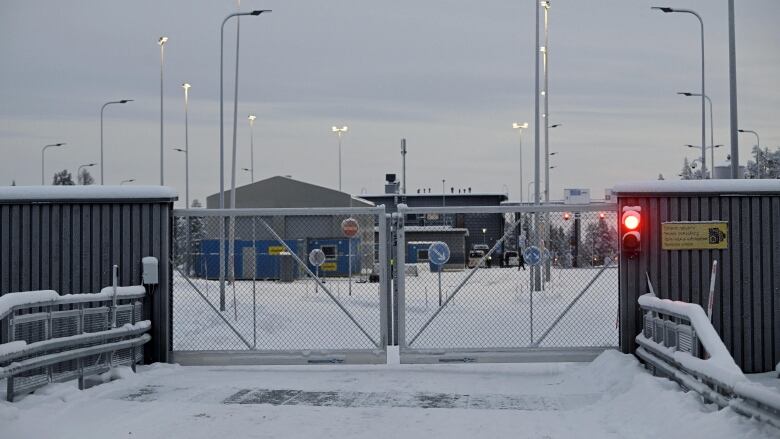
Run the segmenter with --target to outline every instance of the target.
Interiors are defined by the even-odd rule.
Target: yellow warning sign
[[[271,255],[278,255],[286,250],[283,246],[269,246],[268,249],[268,254]]]
[[[329,272],[337,271],[337,263],[335,262],[325,262],[319,267],[320,271],[324,271]]]
[[[663,250],[703,250],[724,249],[728,249],[728,222],[715,221],[713,222],[668,222],[662,223],[662,235],[661,237]]]

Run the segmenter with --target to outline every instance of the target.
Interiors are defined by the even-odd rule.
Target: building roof
[[[95,200],[107,201],[122,200],[158,200],[173,201],[177,199],[177,193],[174,188],[162,186],[114,186],[92,185],[49,185],[45,186],[14,186],[0,187],[0,202],[55,202]]]
[[[360,198],[354,197],[347,193],[282,176],[275,176],[236,188],[236,208],[302,208],[325,207],[371,207],[375,204]],[[207,197],[206,204],[207,208],[219,208],[219,192]],[[225,206],[230,207],[231,190],[225,190]]]
[[[780,180],[775,179],[747,180],[743,179],[735,180],[731,179],[725,180],[656,180],[640,182],[633,182],[617,184],[614,188],[614,192],[620,194],[650,194],[701,193],[735,194],[746,193],[767,193],[776,194],[780,193]]]

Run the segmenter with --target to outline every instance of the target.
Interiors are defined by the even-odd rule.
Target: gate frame
[[[177,351],[173,350],[173,333],[172,331],[169,355],[172,362],[184,365],[279,365],[302,364],[385,364],[387,356],[388,333],[388,288],[386,280],[388,275],[388,231],[385,205],[372,207],[308,208],[252,208],[230,209],[173,209],[171,218],[184,217],[223,217],[298,216],[373,215],[378,230],[379,258],[379,335],[376,348],[350,349],[318,349],[314,348],[287,350],[223,350]],[[172,329],[174,324],[174,307],[171,305],[169,317]],[[176,271],[172,257],[169,262],[172,270]],[[175,289],[170,296],[174,300]]]
[[[397,206],[396,224],[397,236],[398,308],[396,320],[400,362],[404,364],[457,363],[485,362],[490,363],[517,362],[590,362],[607,349],[619,349],[620,341],[614,346],[595,347],[545,348],[514,347],[510,348],[409,348],[406,335],[405,261],[406,254],[405,219],[407,214],[424,214],[428,213],[451,214],[502,214],[525,213],[556,213],[568,211],[575,212],[618,212],[617,203],[603,203],[577,204],[508,205],[494,206],[441,206],[411,207],[403,203]],[[617,308],[620,309],[619,287],[616,285]]]

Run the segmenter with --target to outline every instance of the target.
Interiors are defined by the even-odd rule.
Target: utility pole
[[[407,188],[406,183],[406,153],[407,155],[406,138],[401,139],[401,144],[402,166],[402,195],[406,195]]]
[[[741,178],[738,173],[739,167],[738,120],[737,95],[736,70],[736,55],[735,32],[734,0],[728,0],[728,7],[729,33],[729,72],[730,94],[730,132],[731,148],[730,152],[731,176],[732,180]]]

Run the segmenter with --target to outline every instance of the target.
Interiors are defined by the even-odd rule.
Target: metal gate
[[[617,258],[618,246],[616,208],[614,204],[573,206],[527,206],[410,208],[400,204],[397,217],[398,268],[397,301],[398,342],[403,362],[542,361],[585,361],[593,358],[605,349],[618,347],[618,279]],[[430,247],[433,242],[445,242],[450,257],[443,265],[437,265],[441,251]]]
[[[172,360],[181,364],[304,363],[382,363],[386,361],[387,327],[387,225],[384,206],[374,208],[260,209],[191,209],[174,211],[172,322]],[[358,232],[349,238],[345,234],[341,223],[351,217],[349,234]],[[322,252],[322,260],[313,262],[309,254]]]

